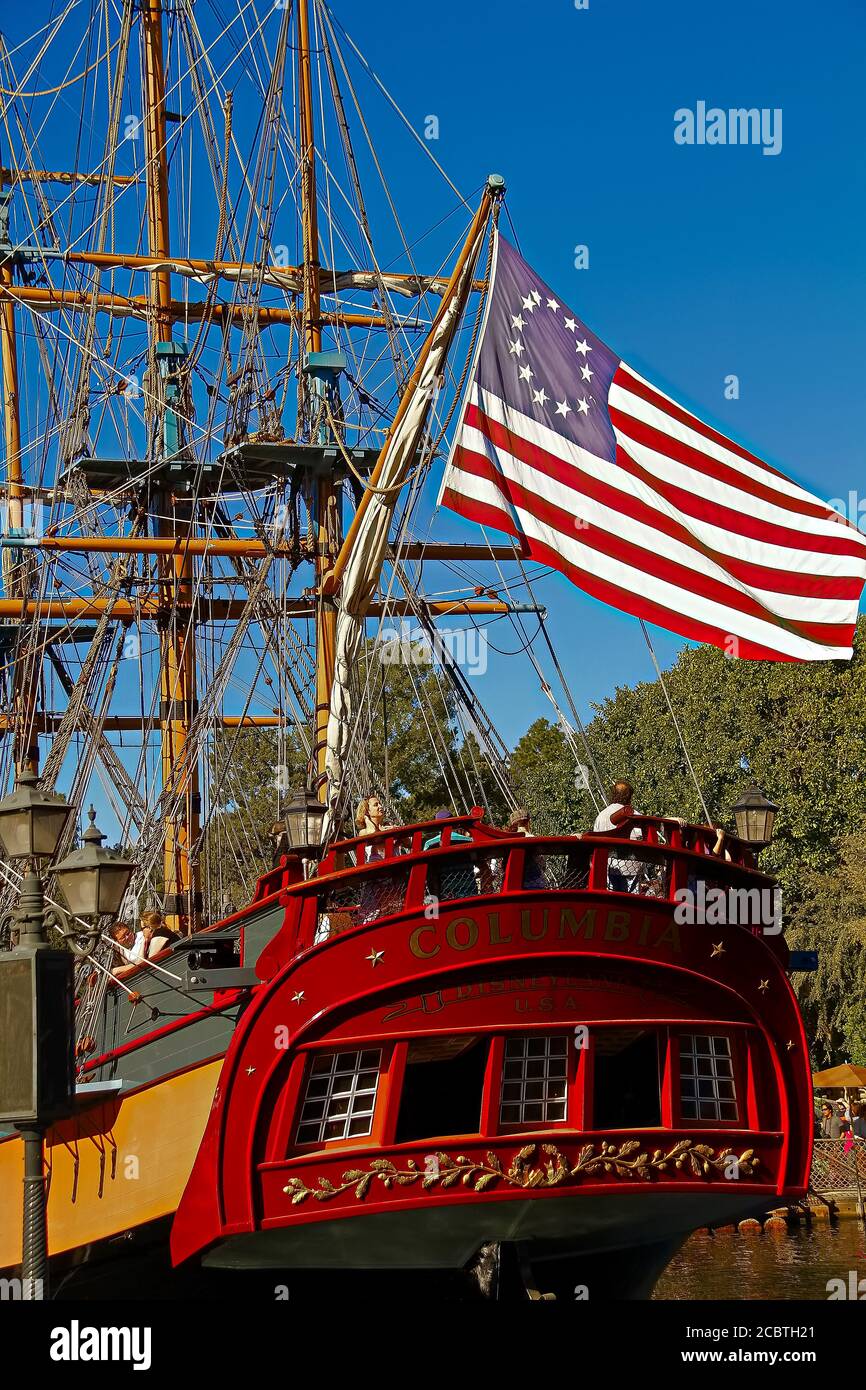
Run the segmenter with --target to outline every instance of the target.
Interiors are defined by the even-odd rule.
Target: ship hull
[[[49,1135],[51,1247],[71,1288],[99,1287],[114,1264],[111,1288],[176,1288],[181,1296],[250,1279],[249,1289],[352,1284],[429,1287],[563,1292],[591,1284],[597,1297],[644,1297],[671,1255],[697,1227],[735,1222],[803,1196],[808,1176],[811,1120],[808,1050],[780,942],[737,927],[713,931],[678,921],[671,908],[676,884],[704,868],[707,853],[664,839],[650,841],[669,897],[642,897],[606,888],[607,840],[510,842],[471,817],[454,845],[419,826],[385,842],[381,860],[337,849],[311,881],[277,871],[260,881],[253,904],[213,938],[239,937],[238,965],[218,969],[220,988],[202,993],[209,967],[172,958],[169,979],[143,975],[131,1001],[114,994],[82,1074],[122,1088],[117,1098],[97,1102]],[[2,1261],[14,1265],[20,1251],[18,1203],[6,1202]],[[0,1142],[0,1162],[11,1174],[19,1144]],[[720,869],[749,882],[750,870]]]
[[[664,1247],[674,1250],[697,1229],[709,1225],[728,1225],[766,1211],[770,1203],[763,1197],[746,1198],[734,1194],[639,1193],[564,1197],[546,1202],[530,1197],[500,1202],[489,1208],[477,1203],[332,1220],[292,1229],[257,1231],[230,1237],[203,1257],[204,1267],[227,1269],[402,1271],[437,1269],[458,1271],[469,1266],[479,1250],[487,1243],[518,1243],[533,1263],[552,1265],[564,1261],[576,1267],[597,1257],[625,1252],[639,1260],[641,1252]]]

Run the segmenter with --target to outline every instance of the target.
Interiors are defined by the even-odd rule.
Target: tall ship
[[[56,1295],[198,1289],[261,1279],[294,1295],[330,1283],[504,1299],[643,1296],[695,1228],[735,1222],[805,1195],[812,1128],[809,1056],[783,935],[761,912],[774,887],[758,860],[773,810],[762,796],[745,797],[734,833],[632,808],[601,828],[610,801],[551,645],[549,681],[530,655],[571,747],[590,813],[585,834],[532,834],[510,784],[508,750],[440,627],[471,633],[495,616],[545,625],[532,582],[555,568],[598,599],[744,659],[821,659],[848,654],[865,561],[862,537],[806,492],[672,402],[622,363],[528,266],[500,227],[506,182],[490,174],[467,203],[325,0],[198,7],[189,0],[70,4],[0,52],[0,334],[5,439],[0,766],[7,790],[23,778],[76,807],[57,854],[71,850],[93,794],[118,823],[117,844],[135,866],[122,917],[158,908],[174,939],[158,955],[121,970],[110,917],[75,942],[76,1112],[45,1133],[51,1285]],[[404,223],[366,114],[373,96],[390,114],[432,181]],[[22,1139],[0,1133],[0,1270],[22,1261]],[[411,726],[426,729],[444,805],[413,803],[390,764]],[[3,862],[1,949],[14,949],[18,870]],[[475,523],[474,542],[434,539],[441,504]],[[391,674],[408,672],[410,719],[397,720]],[[692,910],[711,899],[749,904],[737,920]],[[455,736],[443,742],[434,698]],[[416,678],[419,644],[432,676]]]

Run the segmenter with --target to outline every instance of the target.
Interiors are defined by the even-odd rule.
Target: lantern
[[[133,864],[112,852],[102,847],[103,835],[95,826],[95,811],[92,805],[88,813],[90,824],[82,839],[82,847],[66,856],[55,869],[56,881],[70,911],[75,916],[83,918],[117,914],[134,870]]]
[[[326,807],[308,787],[296,793],[285,811],[284,818],[289,849],[291,853],[310,856],[313,851],[319,851],[322,823],[326,813]]]
[[[768,845],[772,838],[775,818],[779,808],[767,798],[758,786],[752,785],[745,790],[733,808],[739,838],[757,849]]]
[[[14,791],[0,802],[0,840],[8,858],[26,860],[50,859],[54,856],[70,817],[74,815],[74,807],[55,794],[41,791],[38,786],[38,779],[32,771],[27,770],[19,775]]]

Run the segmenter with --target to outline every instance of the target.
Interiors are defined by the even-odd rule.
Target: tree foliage
[[[210,794],[214,810],[205,832],[202,857],[203,877],[211,915],[224,915],[229,906],[237,909],[249,901],[255,879],[271,867],[272,845],[268,834],[286,802],[305,781],[307,759],[297,736],[292,730],[281,741],[276,730],[269,728],[225,729],[213,740],[209,758]]]
[[[710,647],[684,650],[663,678],[711,818],[733,830],[732,808],[746,784],[755,780],[780,807],[772,846],[762,854],[762,868],[778,875],[782,886],[784,920],[796,946],[819,949],[821,965],[817,978],[794,977],[805,1008],[827,1057],[837,1054],[864,1056],[866,1037],[863,934],[866,917],[866,869],[862,868],[866,827],[866,619],[860,619],[852,662],[781,663],[737,661]],[[621,688],[599,705],[587,731],[589,744],[606,783],[625,777],[634,784],[636,807],[648,813],[679,815],[700,822],[705,816],[659,680]],[[511,759],[515,784],[533,814],[536,830],[549,833],[589,828],[594,814],[589,798],[573,791],[574,758],[561,731],[539,719],[519,742]]]
[[[371,780],[370,792],[387,788],[388,807],[400,824],[431,818],[442,805],[462,813],[477,803],[488,808],[493,820],[504,816],[506,804],[475,736],[469,731],[464,734],[457,716],[456,697],[439,669],[424,660],[381,661],[379,647],[369,644],[356,702]]]
[[[829,871],[808,873],[793,922],[785,924],[788,943],[799,948],[819,948],[819,969],[806,977],[799,990],[816,1061],[820,1067],[840,1059],[866,1066],[866,829],[842,837],[837,857]]]
[[[589,798],[577,790],[575,782],[575,760],[562,729],[541,717],[534,722],[515,747],[510,763],[511,780],[518,801],[529,809],[534,833],[551,835],[576,833],[588,828]]]
[[[866,823],[866,621],[861,619],[852,662],[781,663],[728,660],[718,648],[685,649],[664,679],[711,818],[733,828],[732,808],[746,784],[755,780],[780,807],[773,844],[762,857],[762,865],[779,875],[789,909],[801,900],[807,875],[828,870],[837,862],[840,839]],[[635,805],[649,813],[669,813],[700,821],[705,818],[659,681],[620,689],[600,706],[587,734],[597,760],[610,781],[626,776],[635,786]]]
[[[866,901],[866,619],[861,619],[852,662],[784,663],[735,661],[711,646],[684,650],[663,678],[712,821],[733,828],[732,807],[746,785],[755,780],[780,807],[773,844],[762,856],[762,867],[780,876],[786,922],[799,946],[819,948],[822,965],[817,977],[798,986],[826,1055],[848,1053],[866,1061],[866,999],[863,982]],[[405,661],[385,664],[371,644],[359,675],[355,710],[371,793],[386,790],[391,815],[402,824],[431,816],[441,804],[461,811],[474,804],[488,804],[492,820],[501,824],[508,807],[473,736],[462,733],[448,684],[430,663]],[[586,732],[591,752],[606,784],[625,776],[635,785],[635,806],[648,813],[668,813],[703,822],[704,812],[659,680],[621,687],[598,706]],[[207,837],[209,882],[228,883],[237,905],[268,861],[267,829],[276,816],[275,767],[287,763],[288,790],[302,781],[305,761],[295,740],[280,757],[272,731],[245,731],[216,745],[212,785],[225,769],[219,809]],[[514,747],[509,774],[517,800],[528,805],[537,834],[574,833],[590,827],[595,811],[591,797],[575,785],[576,759],[562,731],[544,718],[536,720]]]

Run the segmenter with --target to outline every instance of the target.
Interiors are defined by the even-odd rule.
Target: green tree
[[[852,662],[780,663],[730,660],[711,646],[684,650],[663,677],[712,820],[733,829],[732,807],[747,782],[756,781],[780,807],[772,846],[762,854],[761,866],[780,877],[785,922],[794,924],[795,944],[818,948],[822,962],[818,977],[796,977],[809,1021],[828,1056],[838,1050],[862,1056],[866,1035],[866,1001],[863,984],[862,922],[866,914],[866,892],[858,899],[861,883],[857,857],[866,846],[866,794],[866,621],[860,618]],[[667,813],[702,822],[705,816],[659,680],[621,688],[599,705],[586,733],[596,760],[606,778],[627,777],[635,787],[635,806],[648,813]],[[593,811],[585,796],[575,804],[571,788],[573,759],[560,732],[543,720],[534,724],[515,749],[511,771],[541,830],[586,829]]]
[[[381,660],[381,648],[369,643],[353,703],[371,779],[371,791],[387,785],[389,803],[396,818],[403,824],[430,818],[441,805],[462,812],[475,804],[488,805],[494,819],[505,815],[506,803],[475,737],[469,732],[464,739],[457,717],[456,698],[443,673],[424,660],[411,660],[411,652],[404,648],[402,659]]]
[[[852,662],[780,663],[729,660],[716,648],[685,649],[664,678],[711,818],[733,828],[731,809],[747,782],[755,780],[780,807],[773,844],[761,859],[769,871],[778,873],[789,909],[801,899],[806,874],[829,870],[836,861],[840,838],[866,824],[866,621],[861,618]],[[645,812],[676,814],[703,821],[703,811],[658,680],[619,690],[600,705],[587,733],[598,762],[613,777],[628,776],[635,788],[635,804]]]
[[[786,923],[786,935],[790,945],[803,949],[818,949],[819,965],[815,973],[804,977],[798,992],[813,1044],[813,1053],[819,1067],[840,1060],[850,1060],[857,1065],[866,1065],[866,830],[843,836],[835,864],[829,871],[808,873],[793,921]]]
[[[223,914],[230,903],[235,910],[249,902],[256,878],[271,867],[272,847],[269,832],[286,803],[305,780],[307,758],[296,734],[290,730],[281,743],[276,730],[267,728],[221,730],[212,741],[209,762],[211,816],[203,838],[202,871],[210,919]]]
[[[454,697],[443,677],[426,662],[383,662],[375,646],[369,643],[355,686],[353,705],[355,722],[354,756],[366,771],[366,792],[380,792],[388,784],[388,802],[395,818],[403,824],[430,818],[442,804],[460,812],[476,804],[489,807],[493,821],[503,820],[508,806],[473,734],[463,737],[455,713]],[[210,918],[248,902],[256,878],[271,866],[270,828],[305,778],[308,763],[297,735],[290,733],[281,746],[275,729],[224,730],[212,743],[209,772],[212,812],[203,841],[202,866]],[[352,833],[353,805],[347,809],[346,833]]]
[[[510,761],[511,780],[516,797],[529,811],[535,833],[549,835],[577,833],[588,828],[592,803],[586,793],[577,791],[575,780],[576,769],[574,756],[561,729],[543,717],[534,722],[516,745]]]

